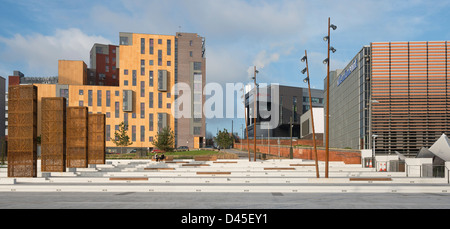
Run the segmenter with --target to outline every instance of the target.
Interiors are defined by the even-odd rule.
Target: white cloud
[[[259,70],[263,69],[266,66],[274,62],[276,62],[278,61],[280,57],[280,53],[276,52],[275,52],[268,54],[266,50],[263,50],[258,53],[253,61],[253,66],[250,66],[247,71],[248,75],[248,76],[252,76],[254,73],[254,68],[256,65],[256,69]]]
[[[245,56],[235,54],[240,52],[235,47],[226,47],[212,47],[207,49],[206,58],[206,66],[207,72],[206,77],[208,82],[216,82],[222,84],[227,83],[242,82],[246,82],[250,80],[246,74]]]
[[[58,72],[58,60],[62,59],[75,60],[82,60],[89,64],[89,53],[94,43],[111,43],[110,41],[100,36],[91,36],[84,33],[76,28],[71,28],[65,30],[59,29],[52,35],[45,35],[37,33],[25,36],[17,34],[10,38],[0,37],[0,42],[5,48],[0,54],[0,60],[7,62],[13,62],[18,61],[26,63],[25,69],[12,69],[21,71],[26,75],[30,75],[47,76],[52,75],[56,76]]]

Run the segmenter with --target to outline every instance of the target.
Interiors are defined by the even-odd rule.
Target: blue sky
[[[119,32],[130,32],[174,35],[177,31],[197,33],[206,38],[207,82],[229,83],[238,82],[249,83],[248,69],[255,65],[259,68],[258,82],[307,87],[301,80],[305,77],[300,72],[305,66],[300,60],[306,48],[309,59],[311,83],[313,88],[323,89],[323,80],[326,75],[326,66],[321,62],[326,58],[327,44],[322,39],[327,33],[328,16],[338,29],[331,34],[331,45],[338,50],[331,57],[331,69],[344,68],[347,64],[364,45],[379,41],[434,41],[449,40],[450,32],[449,20],[447,14],[450,10],[450,1],[436,0],[431,1],[419,0],[292,0],[189,0],[79,0],[75,1],[55,0],[0,0],[0,76],[7,78],[15,70],[20,70],[27,76],[57,76],[57,59],[83,60],[89,64],[89,51],[94,43],[106,43],[117,44]],[[207,120],[209,131],[215,133],[218,127],[231,129],[231,119]],[[240,133],[242,120],[234,119],[234,130]]]

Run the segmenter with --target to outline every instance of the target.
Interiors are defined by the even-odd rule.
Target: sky
[[[300,61],[307,50],[311,88],[322,89],[327,67],[321,62],[327,57],[327,44],[322,38],[327,35],[328,17],[337,29],[331,32],[331,44],[337,51],[331,54],[330,70],[343,69],[362,47],[372,42],[387,41],[440,41],[449,40],[450,32],[450,20],[447,15],[450,10],[450,1],[438,0],[428,1],[422,0],[252,0],[78,0],[0,0],[0,76],[7,78],[17,69],[28,77],[39,76],[58,76],[58,59],[82,60],[89,64],[89,51],[94,43],[118,44],[119,32],[125,32],[174,35],[178,32],[196,33],[206,39],[206,83],[250,83],[253,66],[258,68],[257,82],[302,87],[308,87],[302,80],[306,77],[300,72],[306,65]],[[207,131],[215,134],[217,130],[225,128],[230,131],[232,120],[234,132],[242,133],[243,119],[218,118],[207,120]],[[242,108],[239,96],[234,101],[238,108]],[[231,94],[227,98],[233,99]]]

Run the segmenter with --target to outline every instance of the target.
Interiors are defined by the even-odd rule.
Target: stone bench
[[[232,173],[230,172],[198,172],[195,174],[200,175],[229,175]]]
[[[273,167],[275,168],[264,168],[264,170],[295,170],[295,168],[283,168],[279,167],[281,168]]]
[[[148,181],[148,178],[146,177],[111,177],[108,179],[112,181],[115,180],[122,180],[120,181],[125,180],[129,181],[133,180],[135,181],[138,180],[144,180]]]
[[[208,164],[193,164],[185,163],[187,164],[182,164],[182,166],[211,166]]]
[[[392,178],[364,178],[358,177],[360,178],[349,178],[350,181],[392,181]]]
[[[290,164],[290,166],[315,166],[315,164]]]
[[[195,156],[194,159],[196,161],[216,161],[217,159],[217,157],[215,156]]]
[[[159,170],[157,171],[162,170],[175,170],[175,168],[144,168],[144,170]]]

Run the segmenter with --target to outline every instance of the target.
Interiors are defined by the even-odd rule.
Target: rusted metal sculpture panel
[[[42,114],[41,129],[41,171],[46,172],[66,172],[66,99],[63,97],[42,97],[41,114]]]
[[[88,164],[105,164],[105,151],[106,147],[105,142],[105,127],[106,119],[105,114],[89,114],[88,121]]]
[[[37,177],[37,87],[32,85],[18,85],[9,87],[8,104],[8,153],[7,157],[8,163],[8,177]]]
[[[67,107],[66,126],[66,159],[66,166],[69,168],[87,168],[88,164],[88,153],[87,149],[88,143],[88,107]]]

